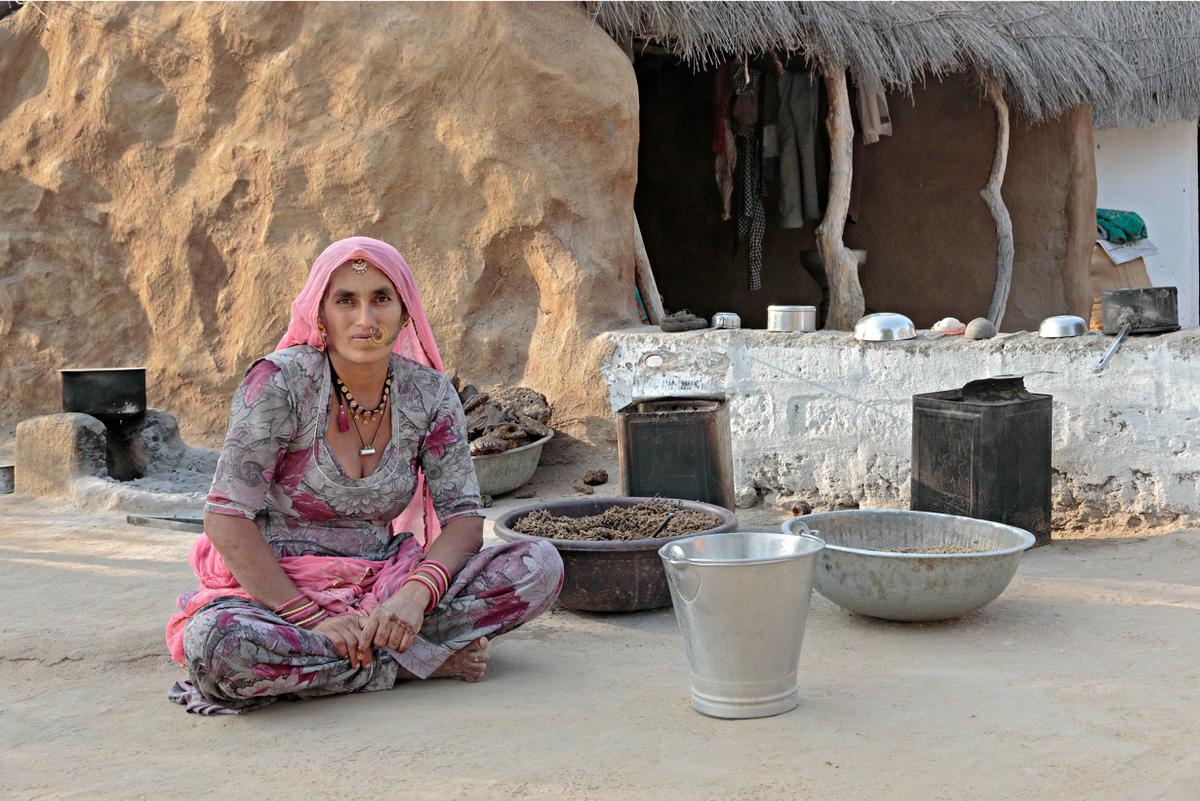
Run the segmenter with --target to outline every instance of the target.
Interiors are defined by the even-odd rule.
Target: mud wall
[[[411,264],[447,366],[478,385],[523,383],[547,394],[555,407],[556,444],[605,439],[612,429],[595,377],[601,355],[594,334],[638,321],[633,291],[632,202],[636,178],[638,96],[631,66],[621,51],[574,3],[52,3],[26,6],[0,23],[0,347],[0,427],[10,432],[20,419],[61,410],[57,368],[147,366],[149,406],[175,414],[189,443],[216,445],[224,433],[230,396],[248,365],[278,342],[313,258],[332,240],[361,233],[394,243]]]
[[[987,314],[995,282],[996,238],[994,223],[979,193],[990,173],[996,138],[995,113],[968,76],[959,75],[915,87],[911,96],[888,94],[894,134],[865,147],[858,221],[846,224],[846,245],[869,252],[860,276],[868,309],[906,313],[921,328],[949,315],[965,320]],[[733,257],[736,222],[722,220],[711,149],[713,73],[692,74],[689,68],[658,63],[637,69],[643,102],[639,184],[635,204],[653,268],[668,310],[687,308],[706,317],[717,311],[736,311],[747,327],[765,327],[768,304],[817,304],[821,291],[799,264],[798,251],[814,248],[813,228],[782,230],[777,227],[778,183],[767,182],[763,290],[748,291],[746,246]],[[1015,252],[1012,290],[1002,329],[1034,329],[1045,316],[1089,311],[1088,256],[1094,237],[1095,179],[1090,111],[1079,107],[1050,122],[1032,126],[1014,116],[1008,165],[1002,192],[1013,221]]]

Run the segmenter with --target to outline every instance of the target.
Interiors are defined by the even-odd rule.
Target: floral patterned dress
[[[303,344],[272,353],[251,367],[233,399],[229,428],[205,511],[253,520],[286,572],[303,592],[334,614],[366,614],[398,589],[424,553],[411,532],[392,532],[392,522],[408,506],[416,491],[418,466],[425,476],[436,515],[443,525],[465,515],[484,515],[457,394],[445,375],[394,354],[391,360],[394,374],[390,420],[392,435],[373,474],[360,479],[348,477],[325,439],[333,390],[327,358],[320,351]],[[190,680],[175,683],[168,697],[204,714],[239,713],[264,706],[282,695],[305,696],[388,689],[395,683],[399,668],[425,679],[453,653],[478,638],[504,633],[539,615],[554,602],[562,583],[562,564],[556,550],[546,542],[509,543],[482,551],[466,564],[424,623],[414,646],[404,653],[376,648],[370,667],[353,669],[324,636],[286,623],[240,588],[207,538],[202,535],[190,557],[201,587],[182,595],[166,634],[174,658],[187,666]]]

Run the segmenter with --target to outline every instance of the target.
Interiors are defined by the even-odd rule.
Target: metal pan
[[[1093,369],[1097,373],[1101,372],[1112,358],[1130,333],[1163,333],[1179,330],[1177,287],[1150,287],[1146,288],[1129,288],[1104,291],[1101,297],[1104,333],[1117,335]]]

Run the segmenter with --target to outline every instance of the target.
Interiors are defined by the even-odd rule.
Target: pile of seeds
[[[718,527],[721,521],[715,516],[702,512],[683,510],[670,504],[653,501],[646,501],[631,507],[613,507],[598,515],[576,518],[552,516],[546,509],[536,510],[517,521],[513,528],[520,533],[554,539],[567,540],[620,541],[671,537],[697,533]],[[661,532],[653,533],[673,514]]]
[[[960,545],[939,545],[928,548],[908,548],[888,549],[881,551],[887,553],[914,554],[950,554],[973,553],[985,553],[976,547]]]

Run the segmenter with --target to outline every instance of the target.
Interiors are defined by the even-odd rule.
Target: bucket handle
[[[699,592],[701,581],[700,572],[690,564],[683,549],[677,545],[671,545],[667,551],[667,560],[671,573],[670,577],[671,583],[679,597],[688,603],[693,602]]]
[[[819,530],[811,530],[808,525],[799,519],[794,519],[788,523],[791,533],[797,536],[803,536],[805,535],[815,537],[820,534]]]

